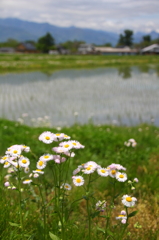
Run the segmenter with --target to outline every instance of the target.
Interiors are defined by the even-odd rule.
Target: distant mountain
[[[113,45],[117,45],[116,44],[119,38],[119,34],[112,32],[103,31],[73,27],[60,27],[56,26],[46,23],[39,23],[27,21],[22,20],[14,18],[8,18],[4,19],[0,19],[0,42],[8,41],[7,40],[8,38],[12,38],[18,40],[18,41],[33,40],[37,41],[40,37],[44,35],[49,31],[54,38],[57,44],[60,43],[70,40],[72,41],[75,40],[80,40],[84,41],[88,43],[93,43],[99,45],[101,45],[109,42]],[[147,33],[139,32],[135,34],[134,35],[134,42],[140,42],[142,38],[143,35],[147,35]],[[150,33],[152,39],[159,37],[159,34],[154,31]]]

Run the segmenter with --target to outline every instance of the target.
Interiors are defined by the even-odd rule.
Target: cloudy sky
[[[159,0],[31,0],[33,1],[25,0],[0,0],[0,18],[14,17],[19,19],[37,22],[47,22],[54,25],[66,27],[70,26],[74,26],[84,28],[88,28],[107,31],[111,31],[120,32],[125,29],[131,29],[135,31],[142,31],[149,32],[153,30],[159,31]]]

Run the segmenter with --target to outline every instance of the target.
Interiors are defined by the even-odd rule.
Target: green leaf
[[[9,222],[10,225],[15,227],[19,227],[20,228],[21,227],[20,224]]]
[[[135,211],[131,212],[128,216],[128,217],[132,217],[136,215],[138,211]]]
[[[101,228],[97,227],[97,230],[101,231],[101,232],[105,233],[105,230]]]
[[[98,216],[99,216],[100,212],[100,211],[96,212],[95,212],[91,214],[91,217],[94,218]]]
[[[60,240],[57,236],[50,232],[49,231],[49,235],[52,240]]]

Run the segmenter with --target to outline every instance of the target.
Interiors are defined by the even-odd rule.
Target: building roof
[[[97,51],[105,53],[130,53],[134,52],[134,53],[138,51],[136,49],[132,49],[128,47],[120,48],[105,47],[95,47],[95,51]]]
[[[159,52],[159,44],[153,44],[149,46],[142,49],[141,51],[144,52]]]
[[[36,48],[33,44],[29,43],[20,43],[28,50],[36,50]]]

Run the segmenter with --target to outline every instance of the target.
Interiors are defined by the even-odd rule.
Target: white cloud
[[[5,18],[8,17],[15,17],[26,20],[30,21],[43,22],[47,22],[54,25],[63,26],[75,26],[85,28],[89,28],[102,30],[109,31],[115,31],[119,32],[127,28],[137,31],[157,30],[158,28],[159,16],[158,12],[159,6],[159,1],[157,0],[100,0],[43,0],[32,0],[30,3],[26,0],[1,0],[0,10],[1,12],[1,17]]]

